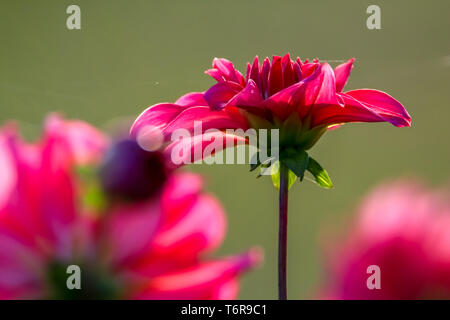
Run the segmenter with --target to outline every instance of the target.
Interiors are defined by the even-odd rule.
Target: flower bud
[[[150,152],[141,148],[135,140],[124,140],[117,143],[110,149],[100,170],[100,178],[104,191],[111,196],[131,201],[138,201],[147,199],[155,195],[160,190],[167,178],[167,172],[162,155],[158,152]]]

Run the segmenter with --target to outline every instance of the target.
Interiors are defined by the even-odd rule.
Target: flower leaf
[[[304,174],[308,166],[309,162],[309,156],[304,150],[298,151],[290,149],[286,153],[282,155],[282,162],[302,181],[304,177]]]
[[[331,180],[326,170],[322,168],[322,167],[317,161],[310,157],[309,160],[307,169],[314,177],[318,185],[324,188],[329,189],[333,188],[333,185]]]
[[[280,163],[281,162],[277,161],[272,165],[271,169],[272,171],[272,176],[271,174],[273,184],[279,191],[280,187]],[[290,189],[295,182],[297,178],[296,174],[290,170],[289,169],[288,178],[288,188]]]

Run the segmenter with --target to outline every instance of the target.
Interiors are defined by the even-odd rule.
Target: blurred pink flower
[[[450,298],[450,204],[448,194],[430,191],[416,183],[408,181],[379,186],[360,206],[355,224],[349,236],[339,245],[329,245],[327,280],[323,297],[333,299],[405,299]],[[374,272],[366,270],[370,265],[378,266],[380,270],[380,289],[368,289],[367,280]]]
[[[168,142],[173,131],[179,127],[194,131],[194,121],[202,121],[203,132],[209,129],[246,129],[251,128],[280,129],[280,148],[290,148],[306,150],[312,147],[326,130],[347,122],[388,122],[398,127],[410,126],[411,118],[401,103],[386,93],[371,89],[361,89],[342,92],[353,67],[354,58],[340,65],[333,70],[328,63],[321,63],[317,60],[302,62],[298,57],[294,62],[287,53],[284,57],[274,56],[271,63],[267,57],[261,65],[257,56],[252,64],[248,64],[246,78],[237,70],[229,60],[217,58],[213,60],[213,68],[205,71],[218,82],[204,93],[196,92],[184,95],[174,103],[163,103],[154,105],[145,110],[136,120],[131,131],[136,137],[140,130],[149,125],[160,128]],[[202,143],[200,139],[192,140],[193,145]]]
[[[2,178],[0,182],[0,299],[45,298],[72,298],[97,299],[120,298],[153,299],[231,299],[237,297],[237,276],[260,260],[259,251],[252,250],[241,255],[215,260],[207,260],[203,256],[215,249],[223,240],[226,224],[223,209],[214,197],[202,192],[202,180],[196,175],[187,173],[171,174],[157,195],[140,202],[111,202],[106,210],[94,210],[83,203],[83,182],[73,173],[77,165],[98,165],[109,143],[106,137],[89,125],[79,121],[66,121],[52,115],[47,122],[43,138],[35,144],[29,144],[21,140],[11,125],[0,130],[0,169]],[[81,268],[81,290],[68,290],[66,286],[66,268],[73,263]]]

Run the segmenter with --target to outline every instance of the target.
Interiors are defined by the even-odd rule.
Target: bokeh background
[[[172,101],[188,91],[203,91],[215,82],[202,72],[211,66],[212,57],[227,57],[244,73],[246,63],[256,55],[262,57],[289,52],[295,56],[333,61],[355,57],[357,62],[346,89],[373,88],[389,92],[403,103],[413,118],[413,127],[399,129],[387,124],[352,124],[326,134],[310,153],[329,171],[335,185],[334,190],[324,190],[308,182],[295,184],[290,193],[289,241],[289,298],[314,298],[316,287],[326,275],[322,267],[320,244],[322,238],[328,237],[328,230],[337,230],[345,225],[359,199],[377,183],[402,176],[414,176],[424,179],[433,185],[444,185],[449,179],[450,148],[448,143],[450,110],[450,4],[449,0],[343,1],[233,1],[203,0],[166,1],[124,0],[0,0],[0,123],[15,119],[30,140],[38,136],[42,120],[47,112],[58,110],[68,117],[86,120],[108,131],[122,120],[133,120],[146,106],[163,101]],[[206,175],[208,189],[220,198],[228,212],[229,230],[220,254],[236,253],[256,244],[265,249],[265,262],[262,267],[244,278],[240,297],[244,299],[276,299],[277,194],[269,178],[255,179],[246,165],[192,165],[188,168]],[[81,7],[82,30],[69,31],[66,27],[66,7],[74,3]],[[366,9],[371,3],[381,6],[381,30],[367,30],[366,25]]]

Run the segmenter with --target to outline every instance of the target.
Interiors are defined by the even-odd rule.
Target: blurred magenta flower
[[[380,186],[364,200],[357,212],[356,221],[348,237],[339,246],[334,239],[333,244],[328,247],[328,266],[325,287],[322,297],[332,299],[403,299],[450,298],[450,204],[447,192],[430,191],[416,183],[409,181],[404,181]],[[367,282],[373,271],[367,270],[369,266],[379,266],[380,289],[369,289]]]
[[[212,252],[222,241],[225,234],[225,219],[223,209],[214,197],[202,192],[202,180],[196,175],[185,173],[170,173],[149,197],[140,201],[110,201],[103,208],[88,205],[82,200],[86,196],[83,181],[75,173],[76,167],[90,165],[97,166],[102,162],[109,144],[108,139],[88,124],[78,121],[66,121],[56,116],[51,116],[46,124],[43,137],[38,143],[28,144],[21,139],[12,125],[0,129],[0,168],[2,178],[0,182],[0,299],[50,298],[61,299],[72,298],[95,299],[121,298],[144,299],[231,299],[236,297],[239,274],[256,264],[260,258],[259,251],[252,250],[241,255],[214,260],[205,259],[205,254]],[[67,275],[66,270],[69,265],[78,265],[81,269],[81,290],[69,290],[66,285]],[[106,168],[114,172],[124,172],[114,166]],[[114,192],[110,194],[107,188],[105,198],[115,195],[117,190],[113,188]],[[112,152],[109,157],[113,157],[119,153]],[[115,162],[110,159],[105,162],[110,164]]]

